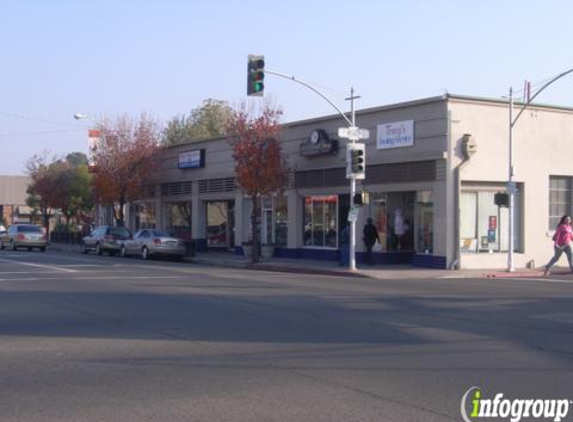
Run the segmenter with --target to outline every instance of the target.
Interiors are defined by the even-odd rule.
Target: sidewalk
[[[255,270],[285,272],[291,273],[329,275],[349,277],[357,277],[379,279],[413,279],[436,278],[446,279],[475,278],[493,279],[512,278],[543,278],[543,271],[539,269],[517,269],[514,273],[509,273],[503,270],[444,270],[414,267],[407,265],[386,265],[370,266],[357,264],[357,272],[350,272],[347,267],[340,267],[337,262],[329,261],[282,258],[274,258],[253,264],[245,257],[228,252],[219,251],[198,252],[194,257],[183,259],[187,262],[203,265],[220,267],[243,268]],[[50,244],[49,250],[73,253],[80,253],[80,245],[56,244]],[[557,276],[565,280],[569,279],[573,281],[573,275],[569,273],[568,269],[556,267],[552,269],[551,276]]]

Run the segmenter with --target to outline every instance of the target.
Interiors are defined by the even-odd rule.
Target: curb
[[[209,266],[220,266],[230,268],[238,268],[261,271],[281,272],[299,274],[304,274],[325,275],[343,277],[374,278],[370,276],[359,272],[345,272],[341,271],[315,268],[306,268],[287,266],[267,263],[263,262],[255,264],[248,262],[215,261],[215,260],[192,259],[192,263]]]

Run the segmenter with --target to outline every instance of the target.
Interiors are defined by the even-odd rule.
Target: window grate
[[[210,179],[200,180],[199,183],[199,193],[203,194],[210,193],[214,193],[233,192],[236,188],[235,179],[231,177],[231,178]]]
[[[192,181],[184,181],[182,182],[166,183],[161,185],[161,192],[162,196],[171,196],[184,195],[188,195],[192,193]]]

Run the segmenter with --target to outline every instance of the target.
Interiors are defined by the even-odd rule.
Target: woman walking
[[[553,237],[554,245],[554,255],[545,267],[544,275],[549,274],[550,269],[559,259],[564,252],[566,254],[571,271],[573,274],[573,258],[571,244],[573,240],[573,229],[571,225],[571,217],[568,215],[563,215]]]

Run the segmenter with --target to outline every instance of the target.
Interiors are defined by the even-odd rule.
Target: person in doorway
[[[350,250],[349,246],[350,240],[350,229],[349,224],[346,224],[340,233],[339,238],[339,246],[340,250],[339,251],[340,255],[339,258],[340,266],[349,266]]]
[[[368,218],[366,224],[363,229],[363,239],[366,249],[365,262],[370,265],[374,265],[372,250],[376,242],[380,243],[380,240],[377,229],[373,222],[372,218]]]
[[[549,274],[551,268],[559,259],[564,252],[566,254],[571,272],[573,273],[573,257],[571,243],[573,240],[573,229],[571,225],[571,217],[568,215],[563,215],[553,237],[554,245],[554,255],[551,259],[545,266],[544,275]]]

